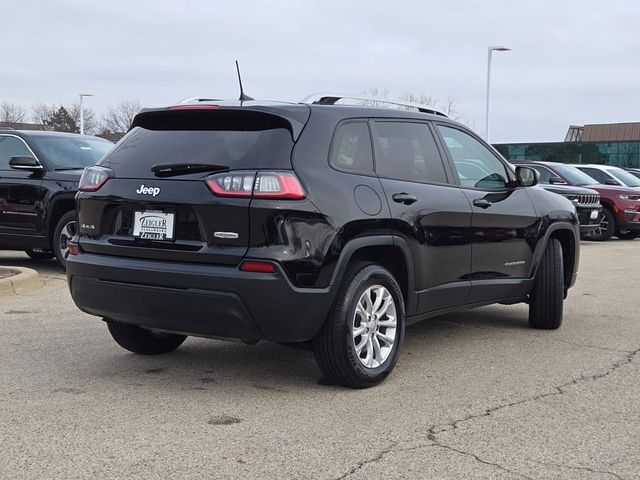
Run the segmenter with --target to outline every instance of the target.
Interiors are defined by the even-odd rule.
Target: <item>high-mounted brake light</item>
[[[226,197],[245,197],[279,199],[305,199],[305,192],[299,180],[293,172],[258,172],[229,172],[212,175],[206,179],[206,183],[215,195]]]
[[[240,266],[240,270],[245,272],[266,273],[276,273],[276,268],[274,264],[270,262],[260,261],[254,261],[244,260]]]
[[[180,105],[169,107],[169,110],[208,110],[219,109],[220,107],[216,105],[190,104],[186,104],[188,105]]]
[[[109,169],[98,166],[85,167],[80,179],[79,186],[79,191],[94,192],[101,188],[109,179],[113,177],[113,172]]]

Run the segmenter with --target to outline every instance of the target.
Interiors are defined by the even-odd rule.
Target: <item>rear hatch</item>
[[[79,245],[86,252],[141,258],[236,265],[245,254],[249,243],[249,210],[252,189],[263,171],[291,171],[291,154],[295,136],[302,127],[297,120],[259,110],[195,105],[141,113],[136,117],[132,129],[99,164],[98,171],[108,172],[109,178],[92,192],[82,191],[78,194]],[[234,190],[241,195],[226,196],[228,189]],[[242,197],[243,188],[250,193]]]

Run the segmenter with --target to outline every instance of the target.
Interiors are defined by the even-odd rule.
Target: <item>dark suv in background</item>
[[[32,258],[43,259],[56,258],[64,266],[66,259],[68,243],[75,233],[75,205],[74,200],[82,170],[87,166],[94,165],[114,144],[98,137],[54,132],[32,131],[20,131],[0,126],[0,249],[23,250]]]
[[[103,317],[113,338],[125,349],[146,355],[174,351],[188,335],[240,338],[250,344],[262,339],[286,343],[312,341],[318,365],[327,379],[349,387],[367,387],[383,381],[397,361],[407,325],[439,314],[496,303],[529,302],[529,324],[536,328],[558,328],[562,321],[563,299],[575,281],[579,254],[579,224],[573,204],[563,197],[531,186],[536,183],[536,172],[527,168],[512,169],[495,150],[464,126],[420,105],[417,111],[336,105],[341,96],[323,95],[299,104],[256,102],[200,102],[144,111],[136,116],[130,131],[99,164],[84,171],[77,200],[79,232],[69,250],[67,272],[72,298],[83,311]],[[481,176],[458,169],[470,161],[482,165]]]
[[[553,162],[525,161],[512,161],[513,164],[535,168],[540,174],[540,183],[557,184],[565,183],[569,185],[586,187],[596,191],[600,194],[600,201],[603,207],[598,221],[599,227],[586,237],[590,239],[602,241],[610,239],[614,235],[621,239],[633,239],[640,235],[640,191],[633,188],[601,184],[596,180],[572,165]]]

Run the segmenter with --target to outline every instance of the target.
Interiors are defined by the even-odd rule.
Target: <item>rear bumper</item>
[[[305,341],[313,338],[326,318],[333,301],[333,289],[300,289],[292,286],[282,271],[272,274],[241,272],[238,268],[126,258],[83,253],[67,258],[67,273],[71,294],[77,306],[87,313],[127,323],[185,334],[239,338],[251,340],[265,339],[283,342]]]

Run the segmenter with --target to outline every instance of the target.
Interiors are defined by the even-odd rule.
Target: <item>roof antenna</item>
[[[240,72],[239,67],[238,61],[236,60],[235,62],[237,71],[239,84],[240,88],[240,95],[239,100],[242,101],[255,100],[255,99],[245,94],[243,88]]]

